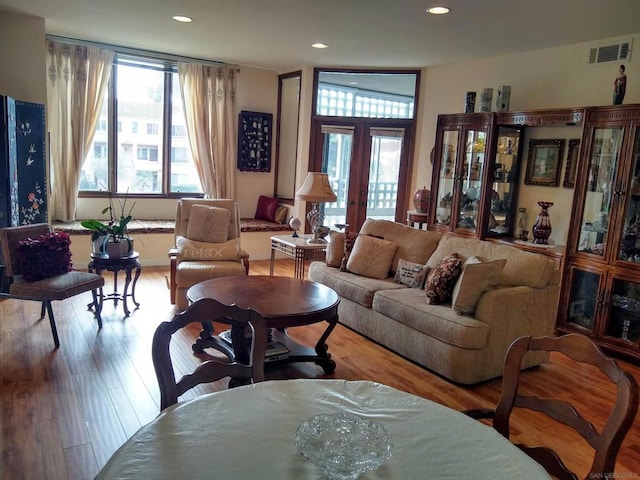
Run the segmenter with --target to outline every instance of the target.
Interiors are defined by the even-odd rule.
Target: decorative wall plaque
[[[271,169],[271,155],[272,125],[273,115],[269,113],[264,113],[248,111],[241,111],[239,115],[238,142],[238,155],[237,166],[240,171],[269,172]]]

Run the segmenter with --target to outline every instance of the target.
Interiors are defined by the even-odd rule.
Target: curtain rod
[[[170,54],[154,51],[121,46],[110,44],[72,38],[53,35],[46,35],[47,40],[51,40],[71,44],[96,47],[114,51],[116,53],[140,56],[150,58],[180,62],[193,62],[211,66],[228,67],[237,67],[237,65],[221,62],[192,57]]]

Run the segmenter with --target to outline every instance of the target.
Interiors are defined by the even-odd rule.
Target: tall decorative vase
[[[553,206],[553,202],[538,201],[538,205],[542,208],[537,217],[532,229],[534,239],[532,243],[541,244],[547,244],[552,230],[548,209]]]
[[[419,213],[428,213],[430,198],[430,191],[426,187],[416,190],[414,197],[414,204],[415,210]]]

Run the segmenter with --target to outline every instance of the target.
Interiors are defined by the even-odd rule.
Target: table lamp
[[[327,242],[323,238],[328,232],[322,226],[324,214],[318,207],[319,203],[324,202],[334,202],[338,199],[331,187],[326,173],[314,172],[309,172],[302,187],[296,193],[296,198],[308,202],[312,202],[312,208],[307,215],[313,236],[306,242],[318,244]]]

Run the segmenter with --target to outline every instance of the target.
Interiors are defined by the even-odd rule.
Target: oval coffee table
[[[187,298],[190,303],[205,298],[211,298],[226,305],[236,304],[241,307],[255,309],[265,318],[267,328],[271,329],[273,339],[286,347],[290,351],[285,355],[279,355],[273,359],[267,358],[266,364],[301,362],[313,362],[322,367],[325,373],[332,373],[336,366],[329,353],[325,342],[338,322],[338,305],[341,299],[333,289],[315,282],[285,277],[241,275],[208,280],[192,286],[187,292]],[[206,348],[214,348],[223,352],[230,358],[243,362],[248,360],[247,344],[244,340],[244,328],[234,325],[232,319],[227,319],[223,322],[232,325],[231,334],[233,346],[213,334],[212,324],[203,324],[203,330],[193,346],[194,352],[200,353]],[[312,324],[325,321],[329,324],[313,349],[300,345],[287,336],[286,328]]]

